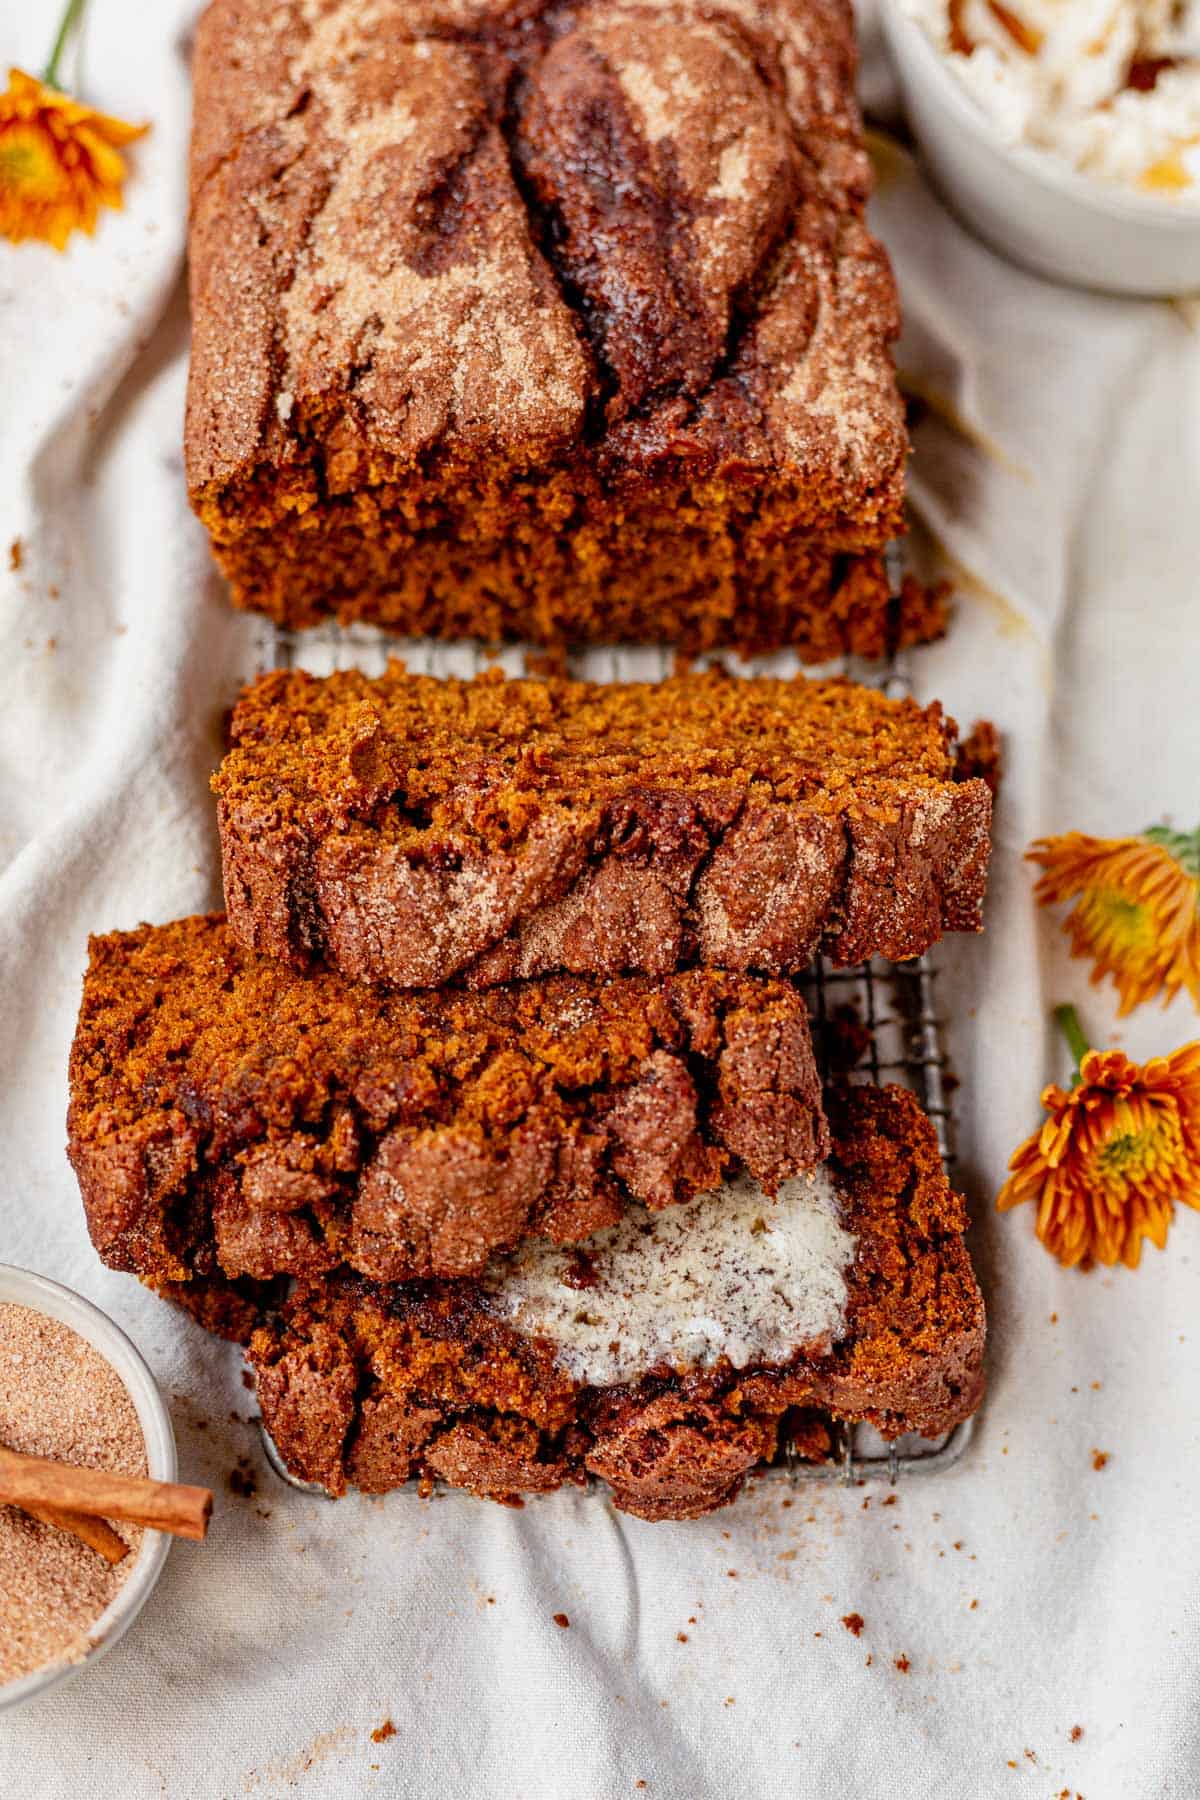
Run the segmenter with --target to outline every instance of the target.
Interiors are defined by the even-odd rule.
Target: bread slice
[[[215,778],[229,926],[243,947],[304,967],[322,959],[351,977],[401,987],[436,986],[452,979],[478,987],[560,971],[598,975],[633,969],[658,975],[692,963],[783,973],[802,970],[822,948],[839,964],[920,954],[949,929],[979,929],[989,849],[990,795],[982,780],[955,780],[955,724],[940,711],[844,681],[738,680],[717,672],[681,675],[659,684],[416,677],[395,663],[377,680],[352,670],[319,680],[297,671],[268,674],[245,691],[232,717],[231,748]]]
[[[371,1493],[431,1477],[499,1500],[597,1476],[609,1485],[615,1505],[649,1519],[694,1517],[732,1500],[749,1471],[775,1456],[782,1427],[814,1408],[847,1420],[869,1420],[885,1435],[943,1433],[975,1410],[983,1390],[984,1307],[964,1243],[965,1207],[946,1181],[932,1128],[909,1093],[897,1087],[839,1089],[831,1098],[832,1155],[815,1178],[797,1180],[751,1209],[702,1198],[669,1214],[626,1219],[576,1254],[529,1244],[483,1281],[383,1286],[344,1276],[301,1286],[281,1313],[254,1332],[249,1350],[265,1424],[291,1470],[337,1495],[352,1483]]]
[[[189,245],[192,345],[185,442],[188,490],[237,603],[295,629],[332,616],[418,637],[793,647],[809,663],[850,651],[872,657],[921,634],[922,621],[892,604],[882,551],[901,530],[908,438],[890,348],[901,323],[891,269],[864,216],[871,176],[855,94],[856,52],[850,0],[673,0],[673,5],[394,0],[382,13],[353,0],[212,0],[197,24]]]
[[[165,1283],[317,1276],[344,1266],[382,1281],[468,1275],[530,1233],[573,1242],[615,1222],[632,1200],[660,1209],[716,1186],[736,1163],[769,1190],[818,1163],[829,1143],[804,1004],[790,983],[710,970],[598,980],[567,976],[476,994],[455,990],[407,995],[354,986],[326,969],[304,976],[243,951],[220,915],[93,938],[70,1069],[69,1147],[96,1247],[106,1262]]]

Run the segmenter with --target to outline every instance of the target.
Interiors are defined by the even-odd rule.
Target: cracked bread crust
[[[878,549],[900,528],[906,434],[888,346],[899,325],[890,268],[862,219],[869,174],[853,92],[855,54],[850,8],[839,0],[610,0],[592,5],[533,0],[454,6],[392,0],[213,0],[198,29],[190,259],[194,329],[186,440],[189,490],[241,603],[301,625],[332,611],[413,631],[538,638],[673,637],[687,642],[794,643],[807,655],[878,649],[896,626]]]
[[[564,977],[474,996],[457,990],[409,997],[352,986],[326,970],[304,977],[240,951],[220,915],[93,938],[70,1068],[69,1146],[95,1247],[109,1266],[138,1272],[156,1285],[198,1283],[254,1284],[282,1277],[311,1278],[345,1266],[383,1282],[472,1273],[527,1234],[571,1243],[615,1222],[632,1200],[661,1208],[715,1188],[735,1162],[745,1164],[768,1191],[820,1161],[829,1143],[804,1006],[789,984],[714,972],[596,982]]]
[[[453,978],[476,988],[553,972],[662,974],[691,962],[785,974],[803,969],[821,948],[838,963],[921,954],[948,929],[979,929],[989,847],[990,796],[982,781],[955,781],[955,728],[936,705],[926,708],[844,682],[740,681],[716,672],[678,676],[656,685],[504,680],[495,672],[467,682],[410,676],[397,663],[375,681],[354,670],[319,681],[301,672],[273,672],[246,689],[233,713],[230,750],[215,780],[230,931],[244,947],[303,968],[322,958],[349,977],[401,987],[436,986]]]
[[[893,1087],[844,1089],[831,1096],[832,1170],[844,1197],[845,1225],[858,1236],[843,1333],[836,1343],[800,1346],[791,1362],[777,1367],[656,1369],[634,1384],[606,1389],[584,1387],[568,1378],[547,1344],[520,1335],[491,1315],[474,1283],[387,1288],[342,1279],[307,1286],[253,1335],[249,1350],[265,1424],[292,1471],[337,1495],[350,1483],[372,1493],[430,1476],[498,1500],[597,1476],[609,1485],[616,1506],[650,1519],[695,1517],[733,1499],[751,1469],[774,1456],[784,1420],[813,1408],[846,1419],[868,1419],[889,1439],[909,1430],[935,1436],[970,1415],[983,1395],[984,1307],[964,1244],[965,1207],[945,1181],[933,1132],[910,1094]]]

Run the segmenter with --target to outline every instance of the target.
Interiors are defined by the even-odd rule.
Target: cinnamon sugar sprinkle
[[[116,1371],[86,1340],[67,1325],[22,1305],[4,1302],[0,1304],[0,1443],[17,1451],[135,1475],[147,1474],[145,1446],[134,1403]],[[88,1631],[112,1600],[133,1567],[143,1534],[139,1528],[120,1523],[114,1526],[134,1552],[114,1568],[72,1535],[36,1521],[16,1507],[0,1505],[0,1684],[11,1682],[54,1661],[81,1661],[89,1648]]]

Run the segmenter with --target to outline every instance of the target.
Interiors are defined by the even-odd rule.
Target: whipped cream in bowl
[[[961,219],[1005,255],[1055,279],[1118,293],[1169,296],[1200,291],[1200,0],[881,0],[881,22],[900,80],[910,122],[930,175]]]
[[[974,0],[900,0],[905,13],[922,27],[971,97],[1009,145],[1023,144],[1050,154],[1086,176],[1189,205],[1200,206],[1200,2],[1174,6],[1167,0]]]

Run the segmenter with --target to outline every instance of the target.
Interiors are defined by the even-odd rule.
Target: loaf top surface
[[[191,189],[194,338],[187,436],[188,483],[197,499],[319,458],[330,491],[383,482],[434,454],[471,466],[487,455],[518,471],[586,453],[612,480],[672,463],[725,474],[761,473],[796,484],[817,521],[874,517],[895,508],[907,441],[888,346],[899,325],[890,268],[862,219],[869,174],[853,92],[856,58],[850,6],[841,0],[617,0],[566,6],[539,0],[213,0],[198,29]]]
[[[413,847],[434,844],[444,831],[507,849],[550,807],[586,814],[626,794],[683,792],[723,802],[731,794],[889,821],[915,792],[928,797],[955,781],[955,727],[936,703],[926,708],[846,681],[740,680],[715,671],[671,677],[660,684],[507,679],[493,671],[467,681],[410,675],[396,662],[379,678],[348,670],[320,680],[300,671],[268,673],[244,692],[232,716],[230,751],[213,783],[225,806],[235,812],[245,806],[310,830],[371,828]]]

